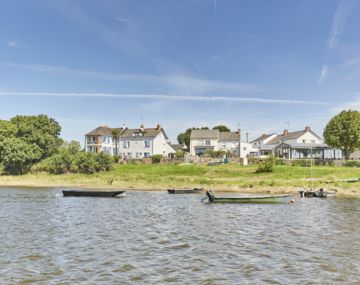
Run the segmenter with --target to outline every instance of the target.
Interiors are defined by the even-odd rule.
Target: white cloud
[[[336,47],[342,34],[343,34],[347,20],[351,13],[355,5],[355,1],[353,0],[341,0],[334,15],[330,32],[327,41],[327,48],[330,49]]]
[[[320,75],[320,77],[318,81],[318,85],[319,85],[325,81],[328,77],[329,73],[329,69],[327,65],[324,65],[322,68]]]
[[[210,80],[182,75],[167,75],[163,76],[159,75],[137,74],[125,73],[109,73],[85,70],[71,69],[66,67],[38,64],[20,64],[8,62],[3,62],[2,65],[13,68],[23,69],[38,72],[43,72],[53,74],[58,74],[64,76],[69,76],[100,80],[123,81],[131,81],[154,84],[158,86],[165,86],[178,91],[183,92],[202,93],[214,91],[233,92],[255,92],[264,91],[264,89],[257,85],[238,82],[233,82],[214,80]]]
[[[9,41],[5,44],[9,47],[10,47],[14,48],[18,46],[16,42],[14,41]]]
[[[328,103],[315,101],[289,100],[285,99],[269,99],[265,98],[243,97],[212,96],[187,96],[156,94],[126,94],[104,93],[80,93],[70,92],[66,93],[48,92],[1,92],[0,96],[19,96],[52,97],[67,97],[102,98],[125,99],[136,99],[159,100],[191,101],[202,102],[218,102],[241,103],[247,103],[289,105],[329,105]]]

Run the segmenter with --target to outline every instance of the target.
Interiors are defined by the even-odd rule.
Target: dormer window
[[[135,132],[137,133],[133,133],[133,136],[139,137],[137,136],[143,136],[143,133],[141,132]]]

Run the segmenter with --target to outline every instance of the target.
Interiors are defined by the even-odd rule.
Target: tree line
[[[23,116],[19,115],[8,120],[0,120],[0,162],[1,166],[7,173],[14,174],[21,174],[31,171],[43,171],[60,174],[69,172],[82,173],[92,173],[110,170],[115,160],[111,157],[103,153],[98,154],[88,153],[81,149],[79,143],[73,141],[68,143],[60,138],[61,126],[56,120],[45,115],[29,116]],[[360,112],[353,110],[344,110],[332,118],[325,127],[323,135],[326,144],[331,147],[341,149],[346,160],[349,159],[351,153],[360,148]],[[186,144],[189,149],[191,131],[195,129],[210,129],[207,127],[190,128],[178,135],[177,139],[180,144]],[[229,127],[222,125],[218,125],[212,129],[218,129],[223,132],[230,132]]]
[[[29,116],[20,116],[20,115],[7,120],[0,120],[0,163],[4,171],[10,174],[23,174],[31,170],[38,171],[45,171],[51,173],[80,172],[81,173],[92,173],[103,170],[107,170],[111,168],[112,158],[103,154],[99,156],[81,151],[79,142],[75,142],[67,143],[60,138],[61,126],[56,120],[45,115]]]

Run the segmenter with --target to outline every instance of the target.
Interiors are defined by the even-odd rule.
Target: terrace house
[[[90,152],[97,153],[102,152],[113,155],[118,155],[124,159],[131,158],[140,159],[150,157],[156,154],[160,154],[166,157],[171,153],[175,153],[175,151],[171,146],[168,138],[163,128],[159,124],[154,128],[145,128],[143,124],[137,129],[129,129],[124,126],[121,128],[111,128],[104,126],[99,127],[90,132],[85,135],[85,148],[86,152]],[[119,135],[117,139],[114,136],[114,130],[118,131]]]

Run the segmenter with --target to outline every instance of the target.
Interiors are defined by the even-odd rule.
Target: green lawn
[[[58,186],[81,187],[122,188],[147,189],[165,189],[171,187],[187,187],[202,186],[209,188],[226,191],[283,192],[296,191],[301,187],[320,187],[341,189],[343,193],[357,193],[360,187],[360,183],[349,183],[342,180],[360,177],[360,169],[340,166],[335,167],[317,166],[312,167],[312,184],[310,177],[310,167],[276,166],[275,171],[271,173],[255,174],[256,166],[241,166],[233,164],[215,166],[199,165],[177,165],[159,164],[151,165],[139,164],[119,165],[115,166],[112,171],[89,175],[79,174],[52,175],[46,174],[28,174],[20,176],[0,176],[0,185],[25,186]]]

